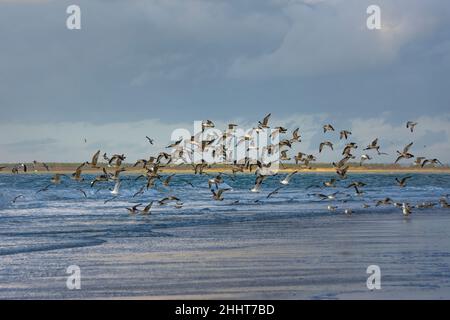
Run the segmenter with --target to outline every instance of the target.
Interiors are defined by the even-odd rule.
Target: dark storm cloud
[[[66,8],[73,1],[0,1],[0,37],[2,45],[0,56],[0,78],[1,108],[5,110],[22,110],[20,116],[14,112],[3,114],[2,121],[36,120],[86,120],[104,122],[126,118],[132,120],[151,117],[173,118],[206,114],[223,118],[230,112],[264,112],[276,106],[284,114],[313,107],[321,111],[331,111],[338,108],[351,112],[374,114],[386,110],[419,114],[426,103],[428,111],[439,112],[448,107],[449,91],[444,89],[448,82],[450,17],[448,6],[444,1],[377,1],[382,8],[383,30],[369,32],[365,27],[367,1],[225,1],[173,0],[164,1],[79,1],[82,11],[82,31],[70,31],[65,28]]]
[[[66,29],[66,9],[73,1],[4,1],[0,2],[0,123],[8,128],[5,139],[15,141],[14,125],[21,129],[21,139],[29,139],[41,134],[39,127],[50,128],[57,124],[58,130],[48,131],[48,137],[62,130],[61,124],[81,123],[111,126],[118,122],[133,130],[132,123],[147,119],[159,119],[167,123],[185,122],[206,118],[227,120],[239,118],[254,121],[271,110],[287,121],[292,114],[326,114],[331,120],[355,126],[354,119],[378,119],[389,111],[384,119],[396,124],[414,118],[425,116],[436,118],[447,112],[450,102],[449,82],[450,60],[450,8],[446,1],[433,0],[429,1],[293,0],[252,0],[230,1],[194,0],[124,1],[77,0],[82,12],[82,30],[70,31]],[[370,3],[381,6],[382,30],[372,32],[366,28],[366,8]]]

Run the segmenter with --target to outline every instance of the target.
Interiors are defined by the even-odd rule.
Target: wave
[[[395,184],[394,175],[384,174],[358,175],[344,181],[339,181],[336,188],[307,188],[330,179],[330,174],[297,175],[277,194],[267,199],[268,193],[280,186],[279,179],[268,179],[263,183],[260,194],[248,192],[254,181],[254,176],[237,176],[236,180],[228,179],[218,187],[232,189],[223,193],[224,201],[214,201],[207,184],[208,177],[204,176],[184,175],[178,179],[173,179],[173,184],[169,187],[156,186],[156,189],[146,190],[143,195],[133,196],[142,186],[144,181],[124,180],[118,198],[113,198],[109,190],[115,183],[105,183],[91,189],[88,181],[94,176],[86,176],[87,182],[80,184],[71,180],[65,180],[61,185],[53,186],[47,192],[35,193],[39,189],[48,184],[51,175],[37,175],[3,176],[0,185],[0,243],[12,243],[10,247],[0,246],[0,256],[24,252],[43,251],[97,245],[114,238],[171,236],[170,228],[212,224],[241,223],[248,221],[270,221],[276,219],[304,219],[341,216],[346,207],[360,214],[396,214],[401,216],[401,212],[398,208],[388,207],[374,207],[375,201],[388,197],[398,202],[420,203],[426,201],[437,202],[442,195],[450,193],[450,175],[416,175],[408,181],[408,186],[402,189]],[[155,203],[149,216],[129,215],[126,208],[142,202],[141,208],[151,201],[157,200],[169,195],[177,196],[184,203],[182,208],[175,208],[173,203],[162,206]],[[366,183],[363,196],[355,196],[353,188],[345,188],[353,181],[362,181]],[[314,194],[320,193],[329,194],[338,192],[335,200],[322,200]],[[10,201],[19,194],[25,196],[14,203]],[[327,205],[337,206],[337,211],[327,211]],[[194,189],[182,181],[187,179],[195,185]],[[365,203],[370,204],[372,208],[365,210],[361,207]],[[441,212],[437,207],[426,212]],[[87,197],[77,190],[81,188],[86,192]]]

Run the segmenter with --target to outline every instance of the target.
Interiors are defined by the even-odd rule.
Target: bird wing
[[[217,197],[218,195],[219,199],[224,191],[228,191],[230,189],[219,189],[217,193]]]
[[[271,115],[271,113],[269,113],[269,114],[265,116],[262,123],[264,124],[262,125],[267,125],[270,117]]]
[[[298,173],[298,171],[294,171],[290,173],[289,173],[285,179],[288,180],[292,178],[292,176],[293,176]]]
[[[282,188],[280,187],[277,188],[268,194],[267,198],[268,198],[273,195],[277,193],[278,193],[278,191]]]
[[[142,188],[133,195],[133,198],[137,196],[139,194],[143,193],[143,191],[145,187],[144,185]]]
[[[403,150],[404,153],[407,153],[412,145],[413,145],[413,142],[412,142],[406,146],[405,147]]]
[[[174,175],[174,174],[170,175],[165,179],[165,184],[169,184],[171,180]]]
[[[99,150],[93,155],[92,160],[92,165],[95,165],[93,166],[97,165],[98,159],[100,154],[100,150]]]
[[[378,138],[376,138],[373,142],[372,140],[371,146],[376,146],[378,143]]]
[[[153,204],[153,201],[151,201],[144,209],[145,212],[150,211],[151,208]]]

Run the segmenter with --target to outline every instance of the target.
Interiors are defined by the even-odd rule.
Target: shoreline
[[[359,299],[448,299],[450,292],[450,286],[441,280],[449,275],[447,269],[428,276],[420,276],[424,262],[432,270],[440,270],[449,263],[446,242],[448,235],[446,231],[450,221],[447,213],[418,213],[413,220],[407,222],[397,214],[387,215],[374,214],[354,215],[351,220],[345,216],[334,215],[315,219],[302,219],[296,218],[226,223],[176,227],[164,230],[165,236],[112,238],[100,245],[62,250],[26,253],[30,263],[18,272],[22,275],[27,274],[38,264],[47,266],[48,273],[42,286],[43,276],[25,280],[19,278],[0,289],[0,296],[4,299],[21,299],[22,291],[13,289],[22,287],[30,292],[28,298],[39,299],[104,299],[119,300],[136,299],[140,300],[183,299],[205,300],[220,299],[309,299],[313,300],[354,298]],[[66,279],[63,267],[69,263],[80,264],[89,277],[83,284],[83,290],[71,291],[64,288]],[[375,263],[381,266],[382,272],[389,275],[382,278],[382,290],[367,290],[367,266]],[[403,251],[411,252],[418,263],[410,264],[405,275],[405,266],[396,262]],[[15,265],[24,257],[13,255],[2,266],[12,272]],[[433,244],[432,256],[423,248]],[[419,231],[424,227],[433,231],[430,235]],[[400,241],[407,233],[411,242]],[[323,233],[329,235],[326,242],[323,238]]]

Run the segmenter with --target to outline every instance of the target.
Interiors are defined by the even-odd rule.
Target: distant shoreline
[[[450,174],[450,167],[446,166],[442,167],[429,167],[423,168],[412,166],[406,166],[404,167],[392,165],[376,164],[364,166],[355,165],[350,164],[349,173],[359,173],[363,174],[378,173],[407,173],[440,174]],[[53,174],[57,173],[66,174],[72,174],[80,164],[64,163],[48,163],[51,171],[47,171],[43,166],[39,165],[34,168],[30,164],[28,167],[28,172],[19,171],[19,174]],[[280,167],[278,172],[283,173],[288,173],[296,170],[302,173],[335,173],[335,168],[325,165],[315,165],[310,170],[293,164],[285,164],[285,168]],[[194,173],[193,168],[185,166],[174,166],[160,167],[159,172],[171,174],[175,173],[184,174]],[[203,170],[206,173],[217,173],[222,172],[227,173],[231,173],[231,168],[228,166],[215,166]],[[141,168],[135,168],[128,164],[126,164],[122,167],[126,168],[125,174],[141,174],[147,172]],[[83,170],[83,174],[94,174],[102,172],[102,167],[98,169],[90,168],[86,166]],[[11,174],[11,169],[16,165],[6,164],[0,164],[0,167],[4,166],[7,167],[0,171],[0,174]],[[108,172],[113,172],[116,168],[104,166]],[[236,174],[254,174],[254,170],[251,172],[247,171]]]

